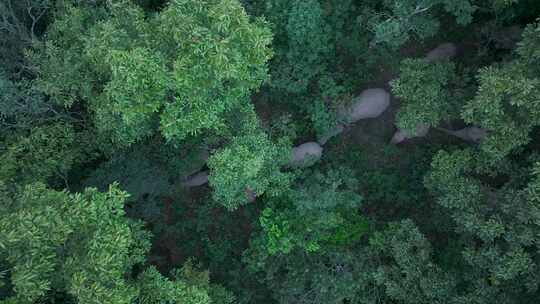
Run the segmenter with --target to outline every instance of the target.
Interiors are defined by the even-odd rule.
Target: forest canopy
[[[0,0],[0,303],[133,304],[171,303],[210,304],[433,304],[530,304],[540,300],[540,2],[527,0]]]

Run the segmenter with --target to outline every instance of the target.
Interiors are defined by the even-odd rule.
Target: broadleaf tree
[[[47,32],[47,41],[33,53],[38,71],[40,88],[58,103],[68,107],[78,104],[87,108],[91,114],[92,122],[105,141],[119,147],[126,146],[154,134],[160,134],[168,140],[181,140],[204,131],[219,132],[227,127],[226,114],[236,107],[247,104],[250,91],[257,89],[267,77],[266,63],[272,54],[268,46],[272,36],[262,19],[250,20],[237,0],[219,1],[188,1],[172,0],[158,13],[147,18],[140,7],[128,1],[107,2],[101,6],[84,5],[68,6],[62,10]]]
[[[132,303],[136,302],[153,303],[173,302],[178,303],[211,303],[209,292],[212,287],[206,279],[190,282],[186,276],[176,275],[176,280],[172,281],[162,275],[153,267],[146,268],[138,276],[134,267],[145,267],[145,256],[150,248],[150,234],[144,230],[142,222],[125,217],[123,207],[128,194],[118,189],[117,185],[112,185],[107,192],[102,193],[93,188],[88,188],[82,193],[71,194],[65,191],[60,192],[48,189],[42,183],[28,185],[13,197],[5,192],[1,211],[0,256],[6,261],[13,290],[6,303],[33,303],[47,300],[51,294],[58,293],[69,295],[78,303]],[[228,293],[222,291],[216,294],[232,299]],[[193,270],[188,273],[197,273]]]

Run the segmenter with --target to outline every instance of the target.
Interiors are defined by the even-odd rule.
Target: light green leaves
[[[325,174],[317,171],[306,171],[304,178],[299,184],[271,202],[270,206],[264,209],[259,220],[262,230],[262,234],[256,242],[267,255],[289,254],[292,250],[297,250],[312,253],[327,249],[331,246],[347,246],[360,238],[367,230],[368,222],[356,212],[362,198],[353,191],[355,180],[349,176],[350,172],[343,168],[342,172],[333,169]],[[344,227],[351,230],[344,232]]]
[[[11,231],[9,235],[1,234],[2,242],[9,248],[5,253],[9,264],[13,266],[12,275],[17,299],[30,302],[43,295],[52,288],[63,290],[71,293],[80,299],[80,303],[113,303],[117,293],[121,293],[124,300],[130,300],[124,296],[128,290],[123,280],[117,280],[135,263],[141,262],[149,244],[147,240],[135,238],[130,229],[141,229],[140,224],[134,223],[123,217],[123,205],[126,195],[113,186],[108,193],[102,194],[93,189],[89,189],[83,194],[70,195],[65,192],[57,192],[47,189],[41,184],[35,184],[26,187],[21,195],[17,199],[17,207],[6,214],[2,214],[1,231]],[[62,273],[56,273],[60,268]]]
[[[13,138],[11,143],[7,143],[0,156],[0,160],[2,163],[0,170],[0,179],[6,182],[14,182],[22,184],[37,182],[44,182],[59,178],[63,178],[74,163],[80,160],[83,156],[82,152],[83,148],[80,141],[77,140],[77,135],[74,130],[70,125],[62,123],[56,123],[33,128],[28,134],[22,134]]]
[[[206,304],[211,303],[210,297],[204,287],[194,286],[190,286],[182,281],[172,281],[163,276],[153,267],[148,267],[139,277],[139,281],[141,292],[139,299],[143,304],[156,304],[163,303],[166,299],[175,303],[198,304]]]
[[[95,116],[100,122],[97,126],[102,134],[112,133],[114,141],[120,144],[125,143],[130,144],[154,133],[153,121],[167,98],[167,85],[169,81],[163,60],[159,55],[146,48],[136,48],[130,51],[111,51],[107,60],[112,72],[111,79],[104,88],[104,96],[96,101]]]
[[[175,50],[171,54],[173,68],[171,72],[173,99],[168,102],[161,116],[161,131],[167,139],[177,138],[181,139],[191,135],[195,135],[207,130],[218,132],[227,126],[225,115],[234,108],[246,104],[251,90],[257,89],[266,78],[266,62],[270,57],[269,45],[271,38],[269,30],[260,22],[251,23],[239,3],[235,0],[202,2],[198,1],[173,1],[165,11],[156,20],[158,31],[155,36],[161,41],[156,41],[160,48],[167,50]]]
[[[391,82],[392,92],[401,100],[402,104],[397,115],[397,126],[401,129],[413,134],[415,133],[418,125],[425,125],[436,127],[441,121],[449,119],[457,115],[460,105],[453,101],[449,87],[454,77],[454,64],[447,62],[430,63],[421,59],[405,59],[401,64],[399,78]]]
[[[233,138],[230,145],[218,151],[209,158],[208,165],[211,170],[209,178],[209,183],[214,189],[213,195],[217,202],[223,205],[228,209],[233,210],[240,206],[248,202],[246,191],[251,191],[257,195],[260,195],[266,192],[270,195],[276,195],[285,189],[289,182],[288,174],[280,172],[280,167],[288,161],[288,155],[286,147],[279,146],[273,143],[263,133],[257,133]]]
[[[221,132],[229,125],[226,117],[234,108],[248,104],[251,91],[257,89],[267,77],[266,63],[271,55],[270,48],[271,34],[262,20],[250,21],[239,2],[235,0],[212,1],[178,0],[171,2],[158,14],[145,18],[142,9],[128,2],[108,3],[106,12],[95,8],[96,17],[92,17],[78,9],[67,9],[52,26],[48,34],[51,38],[36,58],[40,60],[40,83],[43,90],[68,107],[75,103],[88,104],[92,111],[94,123],[104,141],[112,141],[115,146],[124,147],[159,132],[168,140],[180,140],[206,132]],[[61,35],[64,30],[71,34],[71,27],[80,28],[79,36]],[[61,70],[67,70],[66,75],[74,75],[67,79],[62,75]],[[66,58],[60,63],[59,58]]]
[[[118,189],[116,184],[111,186],[107,192],[101,193],[93,188],[88,188],[82,193],[72,194],[46,189],[43,184],[31,184],[15,197],[10,209],[0,215],[0,255],[4,256],[8,267],[14,295],[5,300],[17,303],[33,303],[37,300],[48,300],[48,295],[56,293],[66,293],[73,297],[77,303],[86,304],[179,303],[210,304],[210,294],[220,295],[224,299],[216,299],[217,303],[231,303],[233,298],[231,294],[220,287],[209,284],[208,273],[193,269],[190,264],[183,267],[181,272],[176,272],[174,281],[163,276],[153,267],[147,268],[137,277],[133,277],[133,266],[144,264],[146,255],[150,248],[150,234],[143,229],[142,223],[125,217],[123,205],[129,194]]]
[[[145,48],[136,48],[130,51],[112,51],[108,59],[112,73],[110,82],[106,86],[104,90],[108,99],[111,103],[111,109],[113,113],[121,114],[123,121],[127,124],[134,124],[137,120],[156,112],[165,101],[168,81],[163,60],[157,53]]]
[[[475,98],[469,101],[463,108],[462,117],[466,122],[476,124],[490,131],[489,135],[480,147],[495,160],[499,160],[503,158],[516,148],[528,143],[530,139],[529,134],[535,126],[540,125],[540,105],[538,98],[540,91],[540,71],[537,67],[540,57],[538,53],[538,46],[540,42],[538,38],[539,24],[531,24],[525,30],[517,51],[518,57],[512,61],[501,65],[495,65],[480,70],[478,77],[479,86]]]

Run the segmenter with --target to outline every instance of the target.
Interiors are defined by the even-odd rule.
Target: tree
[[[481,147],[488,155],[496,160],[500,160],[516,148],[527,144],[530,140],[529,134],[535,126],[540,125],[540,108],[535,101],[540,89],[539,75],[540,71],[536,66],[540,59],[540,55],[537,50],[540,43],[537,32],[540,28],[540,23],[533,23],[526,27],[516,52],[517,58],[509,62],[484,68],[479,71],[478,78],[479,86],[475,97],[464,105],[462,112],[462,118],[468,123],[474,123],[490,131],[489,135],[483,143]]]
[[[341,303],[352,296],[357,288],[355,280],[357,276],[355,260],[349,250],[368,230],[369,226],[367,220],[358,214],[357,208],[362,198],[353,191],[355,182],[346,169],[340,168],[324,173],[315,169],[309,169],[300,174],[294,185],[278,196],[266,199],[266,204],[258,220],[260,228],[252,238],[249,249],[244,253],[244,258],[251,272],[260,276],[261,283],[269,286],[274,298],[280,303]]]
[[[530,133],[534,127],[540,124],[538,105],[534,101],[539,89],[537,62],[540,57],[537,53],[538,39],[536,32],[540,26],[535,22],[527,27],[517,49],[515,58],[507,62],[497,63],[479,70],[477,75],[478,87],[471,87],[467,82],[468,75],[465,73],[454,75],[454,65],[450,63],[427,63],[420,60],[404,60],[402,65],[400,78],[392,83],[393,90],[405,103],[398,114],[398,125],[412,131],[416,125],[423,124],[434,126],[445,120],[460,118],[465,122],[487,130],[487,137],[483,139],[480,147],[485,153],[486,159],[498,162],[517,148],[530,142]],[[469,91],[475,92],[469,99]]]
[[[28,134],[22,133],[17,134],[4,142],[4,146],[1,150],[0,159],[3,165],[0,171],[0,180],[7,183],[22,185],[35,182],[45,182],[59,180],[63,183],[66,179],[68,171],[72,168],[73,165],[83,160],[87,155],[85,152],[84,134],[77,134],[71,125],[60,122],[31,129]]]
[[[444,272],[433,260],[432,248],[429,242],[410,219],[395,223],[391,223],[384,231],[375,233],[369,240],[373,257],[380,261],[372,275],[375,283],[383,288],[387,298],[400,303],[451,303],[455,295],[456,281],[452,276]]]
[[[538,289],[540,279],[536,272],[538,265],[538,234],[540,227],[536,220],[540,213],[537,202],[539,163],[534,164],[529,182],[523,187],[515,186],[520,184],[511,180],[503,186],[493,187],[483,175],[485,165],[482,154],[468,150],[459,150],[452,152],[440,151],[433,159],[432,172],[426,176],[426,185],[437,199],[437,203],[448,212],[455,224],[454,229],[459,235],[463,244],[461,251],[461,258],[470,271],[461,273],[461,279],[470,286],[460,297],[464,299],[478,299],[487,303],[496,299],[510,304],[512,299],[532,297]],[[494,176],[503,173],[495,167],[492,171]]]
[[[261,233],[254,242],[255,246],[262,252],[261,256],[270,255],[285,255],[295,250],[300,250],[308,253],[315,252],[336,246],[346,246],[359,237],[368,230],[368,222],[356,212],[362,198],[353,191],[355,180],[351,178],[345,169],[333,170],[324,174],[319,171],[306,171],[292,189],[271,200],[269,205],[263,210],[259,221],[262,229]],[[303,221],[297,221],[300,217]]]
[[[332,31],[336,32],[340,29],[332,29],[324,12],[319,0],[297,1],[270,0],[266,2],[264,13],[272,24],[275,35],[274,47],[275,55],[271,65],[271,80],[269,84],[272,95],[281,96],[293,107],[303,113],[308,113],[317,133],[323,134],[335,126],[337,119],[335,112],[337,101],[345,92],[335,74],[331,72],[331,61],[337,57],[335,41],[332,40]],[[342,5],[350,7],[350,3],[342,3]]]
[[[146,18],[141,8],[126,1],[108,2],[102,6],[81,5],[77,6],[68,6],[61,11],[47,33],[47,40],[34,56],[39,73],[39,82],[42,90],[58,103],[68,107],[79,104],[87,108],[92,115],[92,122],[106,142],[110,142],[119,147],[130,145],[159,131],[167,140],[179,140],[208,131],[220,132],[227,127],[225,116],[233,109],[246,104],[251,91],[258,88],[266,78],[266,62],[270,57],[268,46],[271,36],[263,21],[258,19],[251,22],[237,0],[219,1],[184,1],[176,0],[171,2],[159,13]]]
[[[537,303],[540,295],[540,210],[539,95],[539,21],[522,28],[539,14],[540,4],[531,0],[0,0],[0,303],[59,303],[328,304],[492,304]],[[401,107],[395,117],[399,129],[411,133],[424,127],[469,125],[461,130],[446,130],[448,134],[479,139],[455,145],[436,132],[430,141],[406,145],[387,145],[395,112],[342,128],[342,114],[357,92],[389,81]],[[324,146],[324,158],[309,167],[294,166],[290,147],[321,149],[314,141],[333,130],[343,135]],[[421,54],[422,42],[431,43],[454,40],[452,61]],[[192,181],[193,175],[210,184],[206,187]],[[523,33],[522,42],[515,46],[516,35]]]
[[[52,4],[50,0],[35,0],[19,1],[8,0],[0,2],[0,33],[2,37],[2,43],[0,46],[0,65],[6,72],[16,74],[20,76],[24,69],[25,64],[24,49],[31,46],[40,36],[44,18],[47,14]]]
[[[357,293],[363,292],[364,298],[369,298],[374,290],[369,284],[364,285],[366,269],[359,258],[362,253],[362,248],[355,252],[341,250],[307,253],[301,250],[293,250],[288,255],[273,256],[266,260],[264,264],[258,264],[251,259],[257,259],[255,253],[248,252],[245,256],[252,270],[260,276],[260,281],[270,289],[274,302],[280,303],[323,304],[321,303],[338,304],[350,302],[355,303],[362,303],[357,301]],[[377,295],[370,300],[378,299]]]
[[[391,82],[392,92],[401,99],[402,103],[396,119],[396,125],[401,129],[411,134],[415,133],[418,125],[426,125],[432,127],[438,126],[443,120],[447,120],[459,116],[459,109],[461,105],[459,99],[453,96],[453,84],[456,80],[455,69],[455,65],[450,62],[444,62],[430,63],[422,59],[405,59],[401,64],[399,78]]]
[[[275,144],[269,140],[265,134],[260,131],[256,133],[234,137],[229,145],[219,150],[209,158],[208,163],[210,170],[209,182],[214,191],[213,195],[215,200],[231,211],[248,202],[249,191],[258,196],[266,193],[270,196],[275,196],[287,189],[289,182],[289,174],[281,172],[281,167],[289,161],[290,151],[286,143]]]
[[[246,252],[245,258],[251,270],[261,275],[261,281],[270,285],[275,299],[280,303],[342,303],[346,302],[357,303],[385,303],[393,301],[401,303],[451,303],[456,297],[456,281],[452,274],[447,273],[435,263],[434,256],[430,243],[411,220],[389,224],[380,231],[370,234],[368,242],[357,233],[355,240],[346,247],[329,247],[313,252],[307,252],[304,248],[294,247],[285,254],[271,255],[261,261],[261,252],[252,248]]]
[[[6,300],[18,303],[33,303],[37,300],[45,300],[52,292],[63,293],[72,297],[76,303],[132,303],[137,300],[146,303],[162,303],[166,301],[188,303],[210,303],[208,275],[200,274],[198,280],[190,282],[187,277],[180,272],[175,275],[177,281],[170,281],[151,267],[137,275],[134,266],[144,266],[145,256],[150,247],[149,233],[144,230],[142,222],[125,218],[123,208],[124,202],[128,195],[112,185],[106,193],[101,193],[90,187],[82,193],[72,194],[50,190],[42,184],[30,184],[17,194],[10,197],[4,190],[0,227],[0,256],[6,260],[10,270],[9,275],[13,286],[12,295]],[[196,274],[187,264],[182,272]],[[221,291],[217,293],[231,300],[230,295]]]
[[[286,4],[279,0],[277,1],[271,1],[267,4],[267,8],[275,19],[269,19],[279,22],[275,25],[282,28],[277,31],[284,31],[282,38],[288,39],[284,41],[277,40],[287,46],[283,49],[278,49],[277,57],[273,65],[276,70],[271,86],[287,92],[298,94],[303,94],[307,93],[308,87],[312,82],[317,80],[326,70],[325,58],[331,54],[332,50],[330,43],[330,28],[325,22],[322,9],[317,0],[301,1],[294,1]],[[281,7],[285,16],[278,16],[287,20],[279,20],[274,14],[277,7]],[[284,24],[278,24],[284,21]]]
[[[230,304],[234,303],[235,299],[233,295],[221,286],[209,283],[209,275],[208,271],[199,271],[189,259],[182,268],[174,270],[172,275],[176,281],[170,280],[161,275],[153,266],[144,271],[138,278],[138,284],[140,288],[140,294],[137,300],[143,303],[162,303],[164,302],[198,304],[205,304],[209,303],[216,304]]]
[[[472,21],[473,14],[477,8],[474,1],[470,0],[408,0],[404,1],[400,0],[392,0],[388,1],[382,1],[385,9],[381,12],[375,11],[372,21],[372,26],[375,37],[374,42],[379,43],[383,43],[393,48],[397,48],[408,42],[411,38],[424,39],[433,37],[438,31],[440,27],[440,22],[438,18],[437,13],[441,11],[454,15],[458,24],[465,25]]]
[[[338,121],[337,109],[349,100],[361,81],[368,81],[376,56],[368,49],[369,37],[363,18],[358,17],[362,8],[353,1],[319,0],[300,1],[268,0],[266,1],[247,1],[255,14],[264,16],[270,22],[274,34],[273,49],[275,54],[270,63],[270,80],[264,88],[265,97],[273,103],[285,104],[288,110],[294,114],[299,121],[309,117],[310,126],[320,137],[334,127]]]
[[[44,96],[34,85],[33,80],[14,78],[0,70],[0,129],[6,133],[16,131],[27,131],[34,127],[43,125],[47,123],[60,121],[69,122],[76,121],[67,113],[63,113],[54,108],[53,104],[49,103]]]

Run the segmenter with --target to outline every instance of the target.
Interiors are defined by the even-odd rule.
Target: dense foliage
[[[540,85],[540,4],[531,0],[11,0],[0,0],[0,303],[90,303],[290,304],[475,303],[528,304],[540,301]],[[359,94],[369,88],[380,88],[392,94],[381,114],[352,122],[347,111],[363,111],[377,103],[376,97]]]

